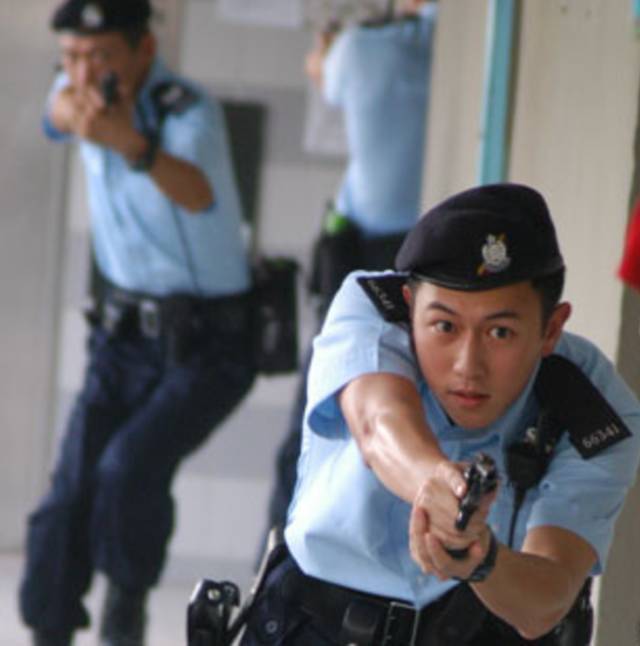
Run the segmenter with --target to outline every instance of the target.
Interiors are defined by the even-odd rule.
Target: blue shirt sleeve
[[[168,117],[163,129],[162,149],[166,152],[175,157],[191,163],[202,171],[206,177],[214,195],[214,201],[204,212],[212,212],[221,195],[226,196],[228,191],[235,190],[235,179],[228,162],[229,158],[226,126],[223,119],[221,106],[211,98],[201,96],[195,105],[187,109],[185,113]],[[230,189],[226,187],[230,185],[234,185]]]
[[[310,429],[324,436],[340,436],[347,432],[337,400],[337,395],[345,385],[362,375],[377,372],[386,372],[402,376],[417,382],[418,376],[407,331],[402,326],[385,322],[357,282],[357,277],[365,272],[355,272],[346,278],[342,286],[334,298],[321,332],[314,341],[313,353],[308,382],[308,402],[306,416]]]
[[[352,38],[352,32],[348,31],[338,35],[331,45],[323,64],[323,86],[324,98],[328,104],[337,107],[342,105],[345,93],[346,74],[345,72],[349,49]]]
[[[42,120],[42,126],[44,134],[50,139],[54,141],[71,141],[72,135],[58,130],[53,123],[50,115],[52,103],[55,97],[63,88],[67,86],[69,82],[66,74],[61,72],[55,78],[50,89],[46,100],[45,111]]]

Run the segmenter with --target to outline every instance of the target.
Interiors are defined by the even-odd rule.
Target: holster
[[[230,646],[232,639],[229,635],[229,624],[232,608],[238,606],[240,598],[239,591],[236,585],[227,581],[219,582],[203,579],[197,585],[191,597],[187,612],[187,646]]]

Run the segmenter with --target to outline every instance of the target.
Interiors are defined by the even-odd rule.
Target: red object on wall
[[[624,251],[618,270],[618,277],[629,286],[640,291],[640,198],[634,205],[630,221],[626,235]]]

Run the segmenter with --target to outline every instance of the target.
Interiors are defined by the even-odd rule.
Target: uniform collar
[[[170,75],[169,70],[161,59],[157,55],[152,62],[146,77],[138,94],[138,103],[147,104],[151,99],[151,91],[158,83],[167,79]]]

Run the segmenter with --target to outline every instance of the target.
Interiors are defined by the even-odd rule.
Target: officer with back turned
[[[156,41],[149,27],[152,9],[148,0],[65,0],[53,13],[51,24],[60,44],[62,67],[49,95],[44,122],[46,134],[55,141],[75,140],[79,145],[86,175],[94,256],[102,285],[90,316],[89,360],[84,383],[71,414],[47,494],[29,520],[25,571],[20,590],[21,613],[38,646],[70,646],[74,631],[90,624],[82,601],[96,570],[106,575],[108,587],[99,628],[102,646],[143,646],[147,595],[161,575],[174,522],[171,482],[183,458],[199,447],[246,394],[255,378],[249,333],[250,272],[241,229],[242,218],[221,108],[198,87],[170,71],[156,54]]]
[[[318,295],[320,324],[332,298],[345,276],[354,269],[385,269],[393,266],[393,259],[404,237],[419,217],[422,180],[424,173],[425,132],[431,85],[430,80],[433,43],[437,20],[437,3],[432,0],[397,0],[392,16],[380,16],[337,32],[330,31],[319,34],[306,60],[306,71],[310,78],[321,87],[325,101],[343,111],[349,151],[348,164],[335,199],[335,207],[327,213],[324,231],[315,245],[313,279],[313,289]],[[278,451],[275,481],[270,501],[268,525],[283,526],[295,481],[295,466],[300,447],[302,417],[306,399],[308,356],[299,380],[286,435]]]

